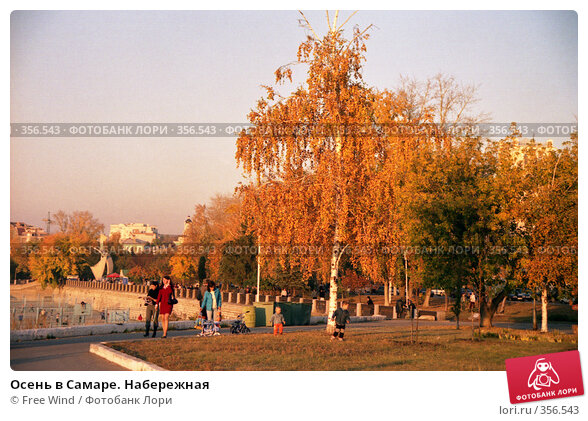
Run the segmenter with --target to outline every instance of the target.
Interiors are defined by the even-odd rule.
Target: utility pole
[[[53,222],[50,217],[50,212],[48,212],[48,216],[47,219],[43,219],[44,222],[46,222],[46,227],[47,227],[46,231],[49,236],[50,232],[50,227]]]
[[[257,282],[256,297],[256,301],[259,302],[260,300],[260,237],[258,234],[258,243],[256,261],[257,259]]]
[[[407,306],[408,304],[408,300],[410,296],[409,290],[408,277],[407,259],[406,255],[406,251],[405,250],[403,254],[405,266],[405,292],[406,290],[405,298],[405,302]]]

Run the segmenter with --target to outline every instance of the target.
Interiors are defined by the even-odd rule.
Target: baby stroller
[[[220,323],[212,321],[213,320],[208,320],[201,315],[200,314],[196,320],[195,328],[201,330],[198,336],[216,336],[220,335]]]

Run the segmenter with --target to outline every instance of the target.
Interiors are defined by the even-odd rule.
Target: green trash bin
[[[274,303],[274,307],[280,307],[285,320],[286,326],[309,325],[310,321],[312,306],[310,303],[303,303],[281,302],[277,302],[279,303]]]
[[[245,324],[249,327],[256,327],[255,323],[256,317],[255,307],[251,305],[249,305],[243,307],[244,319]]]
[[[293,309],[293,325],[309,325],[310,323],[312,307],[312,303],[292,303]]]
[[[255,327],[264,326],[271,326],[271,317],[273,313],[274,309],[274,302],[254,302],[255,312]]]

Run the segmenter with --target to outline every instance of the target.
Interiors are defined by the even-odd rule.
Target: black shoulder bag
[[[170,305],[174,305],[178,303],[178,301],[175,297],[175,291],[173,287],[172,286],[172,291],[168,299],[168,304]]]

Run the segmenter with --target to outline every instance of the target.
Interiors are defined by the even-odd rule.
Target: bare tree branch
[[[300,15],[301,14],[305,21],[307,26],[311,31],[316,39],[316,40],[320,42],[320,39],[310,24],[308,20],[302,11],[299,10]]]
[[[339,29],[343,28],[343,27],[351,18],[352,17],[357,13],[357,10],[355,11],[345,20],[343,24],[339,26]]]

